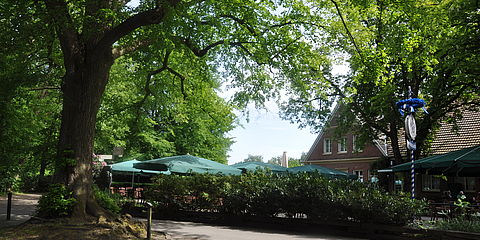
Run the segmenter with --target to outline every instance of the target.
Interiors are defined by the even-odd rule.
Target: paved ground
[[[288,231],[280,229],[251,228],[245,227],[220,226],[189,222],[185,222],[162,220],[154,220],[152,230],[167,233],[170,239],[179,240],[255,240],[259,239],[264,240],[310,240],[314,239],[323,240],[352,240],[360,238],[354,238],[342,237],[319,233],[305,233]],[[40,195],[36,194],[13,194],[11,221],[6,221],[7,201],[5,196],[0,196],[0,228],[18,225],[28,220],[34,213]]]
[[[167,233],[171,239],[194,240],[310,240],[314,239],[323,240],[348,240],[361,239],[359,238],[352,238],[336,236],[318,233],[306,233],[292,232],[288,231],[257,228],[222,226],[209,225],[198,223],[161,220],[153,220],[152,231],[159,231]]]
[[[11,220],[7,221],[6,219],[7,213],[7,200],[5,196],[0,196],[0,228],[8,227],[11,226],[18,225],[28,220],[35,213],[35,209],[39,198],[40,198],[40,194],[13,194],[11,214]]]

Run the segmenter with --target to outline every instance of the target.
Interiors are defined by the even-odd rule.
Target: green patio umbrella
[[[139,163],[142,161],[134,160],[136,159],[128,161],[112,164],[111,166],[112,172],[112,174],[120,174],[129,175],[133,174],[131,173],[148,175],[148,174],[152,175],[161,174],[170,174],[170,172],[166,171],[162,171],[146,170],[138,169],[133,166],[135,163]]]
[[[111,165],[111,169],[112,175],[121,175],[130,177],[131,175],[131,180],[132,188],[134,185],[136,176],[152,176],[160,174],[164,174],[168,175],[171,173],[168,171],[158,171],[146,170],[138,169],[133,167],[133,164],[142,162],[135,159],[133,160],[117,163]],[[125,177],[120,176],[119,177],[123,178]]]
[[[275,173],[285,173],[288,169],[282,166],[263,162],[241,162],[229,166],[240,169],[243,171],[255,171],[260,169],[262,170],[266,170],[266,169],[270,170]]]
[[[454,175],[463,176],[480,176],[480,145],[459,150],[450,152],[445,154],[432,156],[421,159],[415,161],[415,169],[418,169],[425,173],[434,174]],[[410,163],[406,163],[397,165],[387,169],[380,170],[380,172],[402,172],[410,170]]]
[[[357,179],[356,175],[334,169],[329,168],[317,165],[303,165],[305,166],[301,166],[289,168],[288,167],[287,171],[292,173],[307,172],[317,172],[325,176],[333,178],[335,178]]]
[[[167,170],[173,173],[179,174],[200,173],[222,174],[227,175],[240,175],[241,171],[235,168],[217,162],[202,158],[194,156],[188,155],[178,155],[180,156],[167,157],[145,161],[133,164],[135,168],[149,170],[165,171]]]

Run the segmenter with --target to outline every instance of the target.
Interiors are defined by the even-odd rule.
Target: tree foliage
[[[58,134],[59,112],[60,107],[58,87],[60,71],[56,67],[58,56],[53,42],[54,38],[48,35],[49,27],[42,23],[42,19],[33,8],[32,4],[27,2],[20,2],[13,5],[2,1],[0,8],[0,108],[0,180],[2,186],[10,187],[14,190],[30,190],[35,187],[37,175],[43,176],[48,170],[48,163],[52,161],[55,152],[56,138]]]
[[[288,167],[293,167],[302,166],[302,163],[301,163],[304,159],[306,155],[306,154],[304,151],[299,159],[291,157],[288,157]],[[279,165],[281,165],[281,162],[282,156],[275,156],[277,157],[272,157],[271,159],[267,161],[267,163]]]
[[[193,76],[184,80],[172,74],[167,74],[151,76],[148,66],[142,66],[134,65],[131,59],[126,59],[113,66],[110,83],[107,88],[97,124],[96,152],[108,152],[115,146],[123,146],[126,150],[126,157],[141,159],[151,159],[166,156],[187,154],[196,155],[221,162],[226,162],[227,152],[232,142],[225,134],[233,128],[235,117],[232,112],[233,108],[222,99],[218,97],[215,91],[219,85],[215,82],[208,82],[199,75],[189,73],[187,68],[183,74]],[[145,86],[148,77],[152,83]]]
[[[397,162],[402,161],[399,146],[403,143],[398,138],[399,130],[403,128],[401,117],[395,105],[396,101],[408,98],[408,86],[413,90],[413,97],[419,97],[426,100],[430,114],[417,113],[417,147],[425,151],[428,147],[428,141],[438,127],[440,122],[447,119],[458,119],[463,109],[477,110],[480,103],[479,92],[479,69],[478,65],[480,44],[478,2],[461,0],[443,1],[339,1],[331,0],[332,21],[329,30],[330,46],[335,49],[340,56],[344,56],[351,69],[348,74],[332,75],[330,71],[320,66],[312,68],[312,75],[326,82],[316,91],[307,91],[302,89],[296,93],[297,97],[290,100],[289,105],[284,106],[285,112],[284,117],[308,125],[323,126],[316,121],[324,119],[312,116],[325,110],[320,105],[334,98],[346,107],[342,112],[344,121],[340,121],[345,128],[352,127],[352,123],[359,123],[360,131],[370,139],[375,139],[384,134],[390,139]],[[305,105],[291,104],[304,101],[306,93],[312,95],[318,102],[308,101]],[[300,120],[298,116],[308,116]]]
[[[259,155],[254,155],[248,154],[247,158],[242,161],[245,162],[263,162],[263,156]]]
[[[278,96],[278,88],[300,81],[307,73],[306,62],[323,62],[321,49],[310,46],[319,30],[314,26],[320,21],[320,17],[309,14],[311,5],[302,1],[197,1],[179,0],[157,1],[139,1],[138,6],[126,5],[127,1],[88,0],[82,1],[47,0],[43,1],[7,1],[2,4],[2,14],[8,14],[13,21],[13,32],[26,40],[39,45],[33,47],[37,52],[25,52],[26,67],[47,62],[40,70],[28,69],[33,73],[39,73],[46,69],[55,69],[55,75],[37,80],[39,85],[49,86],[48,81],[53,81],[55,86],[61,90],[61,110],[55,169],[55,181],[67,184],[76,200],[72,216],[83,220],[87,214],[96,215],[104,213],[95,202],[91,187],[91,160],[94,150],[95,133],[98,133],[97,146],[103,151],[114,145],[129,146],[130,153],[171,154],[175,152],[209,155],[218,160],[223,160],[230,141],[223,134],[230,129],[233,118],[230,106],[216,96],[213,89],[227,81],[230,88],[240,90],[234,95],[235,104],[241,108],[254,99],[260,106],[267,98]],[[111,120],[110,116],[117,117],[118,122]]]

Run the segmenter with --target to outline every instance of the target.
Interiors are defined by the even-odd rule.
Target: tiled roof
[[[457,120],[458,131],[453,130],[453,124],[445,123],[442,124],[432,143],[431,150],[432,154],[436,155],[438,154],[442,154],[474,146],[480,144],[480,112],[464,111],[462,113],[463,117],[461,120]]]
[[[462,119],[457,120],[458,129],[453,129],[454,125],[453,123],[449,123],[443,122],[440,128],[437,132],[431,145],[430,153],[433,155],[438,155],[474,146],[480,144],[480,112],[468,111],[466,110],[462,112]],[[407,150],[403,141],[405,138],[403,129],[399,129],[400,152],[405,155]],[[388,156],[393,158],[393,154],[390,142],[388,145]]]

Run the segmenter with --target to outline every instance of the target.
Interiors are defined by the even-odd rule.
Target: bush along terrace
[[[343,221],[364,223],[397,224],[404,225],[423,214],[427,204],[423,201],[410,199],[408,195],[396,195],[385,192],[373,186],[356,181],[325,178],[319,174],[308,173],[277,175],[266,172],[256,172],[237,176],[224,176],[203,174],[187,176],[169,175],[160,175],[154,179],[154,184],[148,188],[145,194],[146,200],[154,203],[156,210],[164,215],[169,215],[173,216],[181,212],[213,212],[233,216],[289,217],[304,216],[308,219],[323,221]]]

